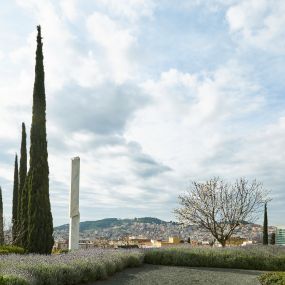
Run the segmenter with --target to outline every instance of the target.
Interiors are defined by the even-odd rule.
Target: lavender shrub
[[[285,271],[285,251],[284,247],[272,246],[262,246],[252,245],[254,246],[238,247],[214,248],[210,248],[182,246],[164,249],[146,250],[145,255],[144,262],[151,264],[197,267],[214,267],[225,268],[248,269],[257,270],[280,271]]]
[[[0,284],[16,284],[47,285],[77,284],[105,279],[116,272],[128,267],[140,266],[143,261],[143,253],[132,250],[118,250],[96,249],[91,249],[87,250],[79,250],[65,254],[44,256],[46,255],[20,255],[14,254],[0,256],[0,276],[2,276],[2,281],[0,278]],[[19,283],[14,283],[15,279]]]

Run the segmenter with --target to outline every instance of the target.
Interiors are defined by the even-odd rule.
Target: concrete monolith
[[[69,212],[70,216],[69,237],[69,250],[75,250],[79,248],[79,225],[80,221],[79,204],[79,189],[80,167],[80,158],[78,157],[74,157],[71,161],[71,180],[70,199],[70,203]]]

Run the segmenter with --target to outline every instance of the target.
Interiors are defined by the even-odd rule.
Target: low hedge
[[[9,254],[13,253],[18,254],[22,254],[26,253],[25,249],[24,248],[12,245],[3,245],[1,246],[0,247],[0,254]]]
[[[259,280],[262,285],[284,285],[285,283],[285,272],[273,272],[269,273],[266,273],[259,276]]]
[[[201,267],[229,268],[238,269],[265,270],[263,271],[285,271],[285,255],[271,255],[264,256],[264,253],[256,251],[246,250],[208,249],[200,250],[202,249],[161,249],[149,250],[145,252],[144,262],[150,264],[163,265],[178,266]]]
[[[21,278],[16,277],[12,276],[0,276],[0,285],[29,285],[27,281]]]

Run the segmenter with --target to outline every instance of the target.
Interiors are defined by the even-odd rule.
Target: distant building
[[[253,243],[253,241],[251,240],[245,240],[247,241],[242,241],[244,242],[240,245],[242,246],[246,246],[254,244]]]
[[[88,239],[80,239],[79,242],[79,249],[86,249],[95,247],[94,243]]]
[[[53,250],[68,250],[68,240],[59,240],[55,241],[53,248]]]
[[[172,236],[174,237],[169,237],[169,243],[174,244],[179,244],[181,242],[181,238],[177,236]]]
[[[151,242],[154,248],[155,247],[159,247],[170,246],[177,245],[181,243],[181,238],[180,238],[176,236],[172,236],[174,237],[169,237],[168,241],[166,240],[151,240]]]
[[[284,245],[285,247],[285,226],[277,226],[276,233],[276,239],[275,244],[278,245]]]
[[[133,245],[137,245],[139,247],[147,247],[152,246],[152,244],[151,239],[148,239],[144,237],[129,237],[128,240],[128,244]]]

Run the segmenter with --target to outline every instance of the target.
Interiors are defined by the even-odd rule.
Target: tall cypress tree
[[[21,217],[19,221],[19,240],[18,244],[24,248],[27,249],[28,247],[28,223],[29,219],[28,218],[28,203],[29,199],[28,194],[28,178],[27,176],[22,190],[21,199],[21,213],[20,215]]]
[[[30,252],[46,254],[51,253],[54,241],[53,238],[53,225],[49,194],[49,175],[46,128],[46,100],[45,95],[44,72],[42,46],[41,27],[38,26],[36,58],[34,87],[33,94],[33,110],[31,130],[30,161],[30,167],[27,180],[27,184],[29,197],[28,206],[28,249]]]
[[[2,190],[0,185],[0,245],[3,245],[4,243],[4,231],[3,227],[4,223],[3,218],[3,207],[2,194]]]
[[[17,153],[15,157],[14,172],[14,176],[13,195],[12,214],[12,239],[14,244],[17,240],[18,234],[17,235],[18,225],[17,221],[18,215],[18,200],[19,182],[18,164],[18,160]]]
[[[268,245],[268,224],[267,209],[267,203],[265,203],[264,210],[264,216],[263,231],[263,245]]]
[[[18,205],[18,215],[17,219],[18,227],[18,238],[16,243],[22,246],[26,246],[25,245],[24,239],[27,240],[28,220],[28,209],[27,205],[28,201],[28,192],[26,191],[24,192],[24,187],[27,174],[27,159],[26,136],[26,130],[25,125],[26,124],[22,123],[22,130],[21,149],[21,153],[19,169],[19,182]],[[26,196],[24,197],[23,198],[23,193]]]

